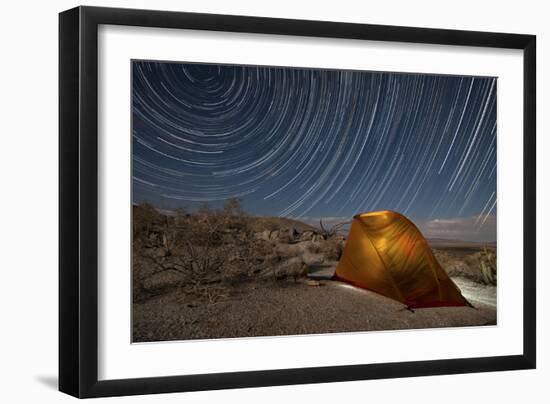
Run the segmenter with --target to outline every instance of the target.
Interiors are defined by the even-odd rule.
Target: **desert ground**
[[[407,310],[403,304],[370,291],[331,279],[345,243],[345,231],[339,231],[338,225],[328,229],[323,226],[316,227],[286,218],[250,217],[243,214],[238,203],[230,201],[223,210],[213,211],[206,207],[196,214],[181,212],[161,213],[149,206],[134,206],[133,291],[133,342],[267,336],[447,327],[495,325],[497,320],[496,297],[496,246],[447,240],[429,240],[435,256],[474,308],[468,307],[447,307]]]

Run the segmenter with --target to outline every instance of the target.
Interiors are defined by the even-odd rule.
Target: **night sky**
[[[405,214],[426,231],[427,227],[440,228],[433,236],[492,241],[496,239],[496,78],[392,73],[228,65],[143,62],[133,61],[133,72],[133,203],[147,202],[164,209],[185,208],[191,212],[204,201],[217,208],[228,198],[239,197],[246,211],[255,215],[284,216],[310,221],[346,219],[360,212],[389,209]],[[466,229],[464,234],[451,232],[462,227]]]

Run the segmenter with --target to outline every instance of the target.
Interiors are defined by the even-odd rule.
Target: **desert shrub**
[[[282,229],[278,231],[277,241],[280,243],[285,244],[289,244],[293,241],[293,237],[291,237],[290,231],[287,229]]]
[[[479,259],[479,266],[482,276],[484,283],[491,285],[496,285],[497,279],[496,256],[495,252],[487,250],[487,248],[484,248],[484,251],[480,254]]]
[[[474,254],[472,254],[465,257],[464,256],[464,261],[465,263],[468,267],[478,269],[479,267],[479,262],[480,254],[478,253]]]
[[[324,259],[330,261],[338,261],[340,258],[343,251],[343,247],[341,242],[335,239],[330,239],[326,240],[322,240],[318,242],[312,243],[308,247],[308,251],[315,254],[322,254]]]
[[[239,217],[244,216],[244,213],[241,205],[241,201],[237,198],[230,198],[224,202],[223,212],[224,216],[231,217],[235,217],[235,216]]]
[[[343,251],[343,249],[342,245],[339,241],[335,240],[326,240],[322,242],[323,250],[323,255],[324,253],[326,259],[335,261],[339,260]]]
[[[146,289],[155,282],[151,282],[150,277],[160,280],[159,274],[169,273],[173,276],[161,278],[187,288],[200,289],[212,288],[214,284],[222,283],[252,275],[257,267],[263,264],[270,250],[269,243],[255,238],[248,217],[243,213],[238,200],[233,199],[226,202],[222,210],[213,209],[205,203],[200,206],[197,213],[193,215],[182,212],[175,217],[170,217],[158,214],[152,207],[143,210],[139,216],[135,215],[136,231],[146,239],[154,237],[155,243],[137,243],[134,238],[134,283],[137,289]],[[173,281],[175,274],[178,282]]]
[[[307,246],[307,250],[312,253],[315,254],[321,253],[322,252],[322,248],[320,243],[318,242],[312,242]]]
[[[148,237],[151,230],[157,225],[161,222],[161,215],[154,209],[152,205],[146,203],[133,207],[133,236],[134,240],[143,240]]]
[[[271,232],[272,232],[279,229],[279,224],[278,224],[273,221],[265,220],[261,220],[261,225],[263,229],[268,230]]]
[[[343,222],[337,223],[328,228],[323,225],[322,219],[320,219],[319,224],[320,224],[321,232],[321,236],[326,240],[330,239],[338,235],[339,233],[340,232],[344,230],[346,226],[350,224],[352,222]]]
[[[296,257],[283,262],[272,271],[275,280],[289,280],[291,279],[295,281],[299,279],[307,276],[309,269],[307,265],[303,262],[301,258]]]
[[[469,279],[477,283],[492,285],[496,285],[496,251],[485,248],[481,251],[473,251],[469,253],[446,252],[434,249],[434,255],[450,277],[461,277]]]

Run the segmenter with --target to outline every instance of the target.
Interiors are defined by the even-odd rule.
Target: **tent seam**
[[[391,280],[392,284],[397,292],[401,298],[402,302],[405,302],[406,299],[404,297],[401,291],[397,285],[390,270],[389,271],[388,266],[378,251],[378,250],[370,238],[368,232],[364,227],[367,227],[366,226],[360,219],[359,221],[362,227],[363,226],[363,230],[366,235],[369,242],[372,246],[380,260],[384,266],[386,271],[384,272],[388,273]]]

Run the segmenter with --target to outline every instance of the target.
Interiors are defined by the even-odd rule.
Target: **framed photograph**
[[[59,390],[79,398],[524,369],[536,367],[535,72],[536,39],[526,35],[158,11],[79,7],[59,14],[60,146]]]

